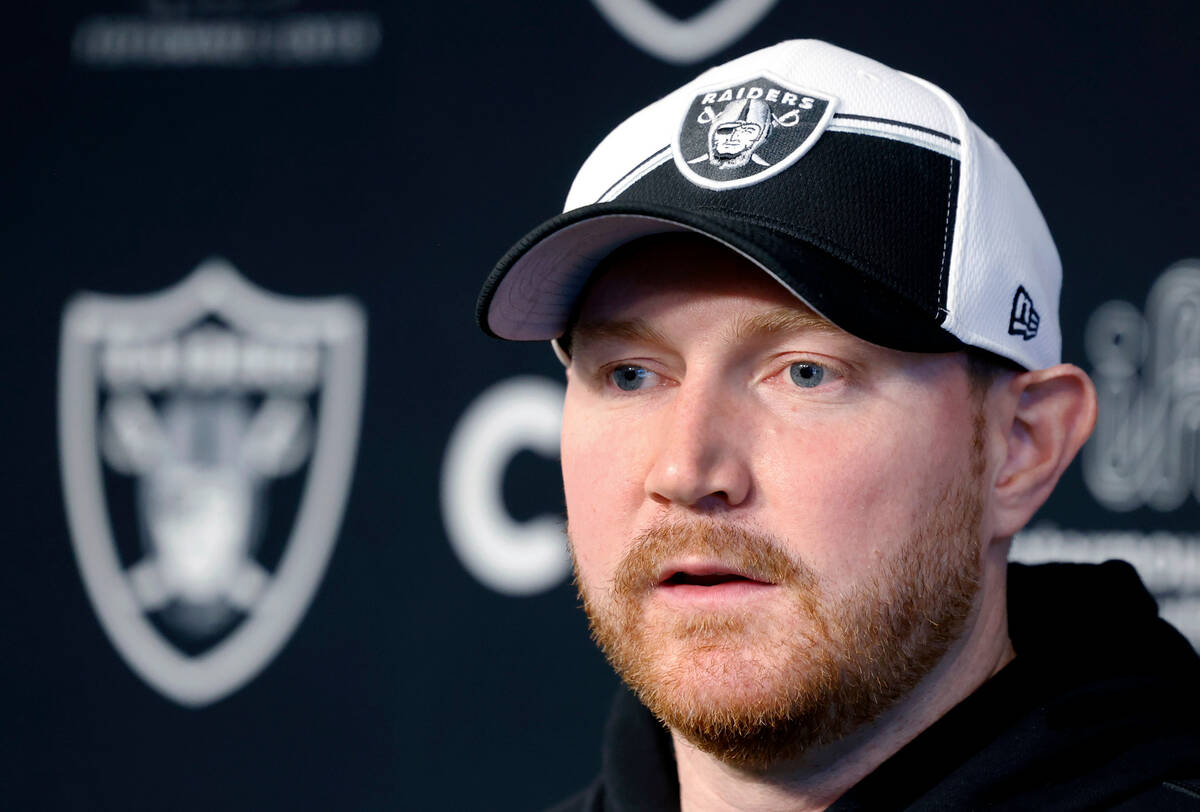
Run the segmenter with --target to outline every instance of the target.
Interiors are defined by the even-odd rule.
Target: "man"
[[[1010,540],[1044,502],[1095,424],[1096,397],[1086,373],[1060,361],[1058,256],[1040,212],[1017,170],[945,92],[923,81],[822,42],[785,42],[718,67],[627,120],[596,149],[576,178],[564,213],[530,233],[502,259],[480,295],[479,321],[488,333],[517,340],[551,340],[568,373],[561,451],[576,581],[596,639],[631,690],[613,706],[601,777],[562,809],[991,809],[1197,808],[1200,755],[1194,692],[1200,666],[1188,643],[1158,617],[1152,600],[1128,565],[1019,567],[1006,564]],[[763,108],[767,137],[754,145],[755,162],[706,162],[716,110],[746,99]]]

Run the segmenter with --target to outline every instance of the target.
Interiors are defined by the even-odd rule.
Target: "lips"
[[[677,572],[662,582],[664,586],[690,585],[701,586],[712,586],[739,581],[748,581],[752,580],[739,575],[731,573],[695,574],[684,572]]]
[[[732,567],[719,562],[674,562],[666,565],[659,571],[658,586],[670,589],[677,589],[687,587],[716,589],[720,587],[740,584],[756,586],[771,586],[768,582],[756,578],[752,575],[738,568]]]

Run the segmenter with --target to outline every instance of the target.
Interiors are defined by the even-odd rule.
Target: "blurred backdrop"
[[[473,327],[474,296],[494,261],[531,226],[558,211],[576,167],[615,123],[719,60],[790,37],[820,37],[934,81],[952,93],[1019,166],[1043,208],[1065,263],[1064,355],[1094,373],[1103,403],[1099,431],[1015,550],[1017,558],[1130,559],[1172,619],[1200,645],[1200,270],[1197,222],[1196,3],[820,3],[801,0],[560,0],[550,3],[325,3],[312,0],[103,0],[6,11],[7,152],[0,248],[3,272],[4,556],[6,715],[0,764],[0,807],[15,809],[538,809],[585,782],[598,769],[600,728],[616,681],[590,643],[567,576],[556,453],[561,371],[548,346],[494,343]]]

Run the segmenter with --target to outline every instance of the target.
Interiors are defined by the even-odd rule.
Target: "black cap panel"
[[[732,222],[757,224],[782,237],[804,241],[853,266],[910,301],[923,312],[940,323],[946,304],[946,281],[957,197],[958,160],[919,146],[878,137],[827,131],[798,164],[750,187],[712,190],[690,183],[670,163],[656,169],[623,191],[616,201],[655,204]]]
[[[708,235],[751,259],[824,317],[863,340],[902,350],[933,352],[959,350],[962,342],[939,327],[945,315],[945,276],[954,221],[958,160],[924,148],[872,136],[827,132],[804,160],[788,171],[744,189],[709,190],[688,183],[670,162],[650,172],[613,201],[571,210],[532,230],[502,258],[483,287],[477,306],[477,321],[489,335],[518,340],[547,340],[559,336],[591,272],[611,251],[640,236],[686,229]]]

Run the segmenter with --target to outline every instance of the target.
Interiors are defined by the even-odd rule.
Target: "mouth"
[[[723,584],[739,582],[756,583],[761,583],[735,573],[719,573],[699,574],[681,571],[674,573],[662,581],[661,585],[671,587],[671,586],[690,585],[704,587],[718,586]]]
[[[660,571],[657,583],[659,593],[673,598],[693,600],[711,600],[747,597],[774,584],[758,579],[751,574],[718,562],[675,562],[667,565]]]

